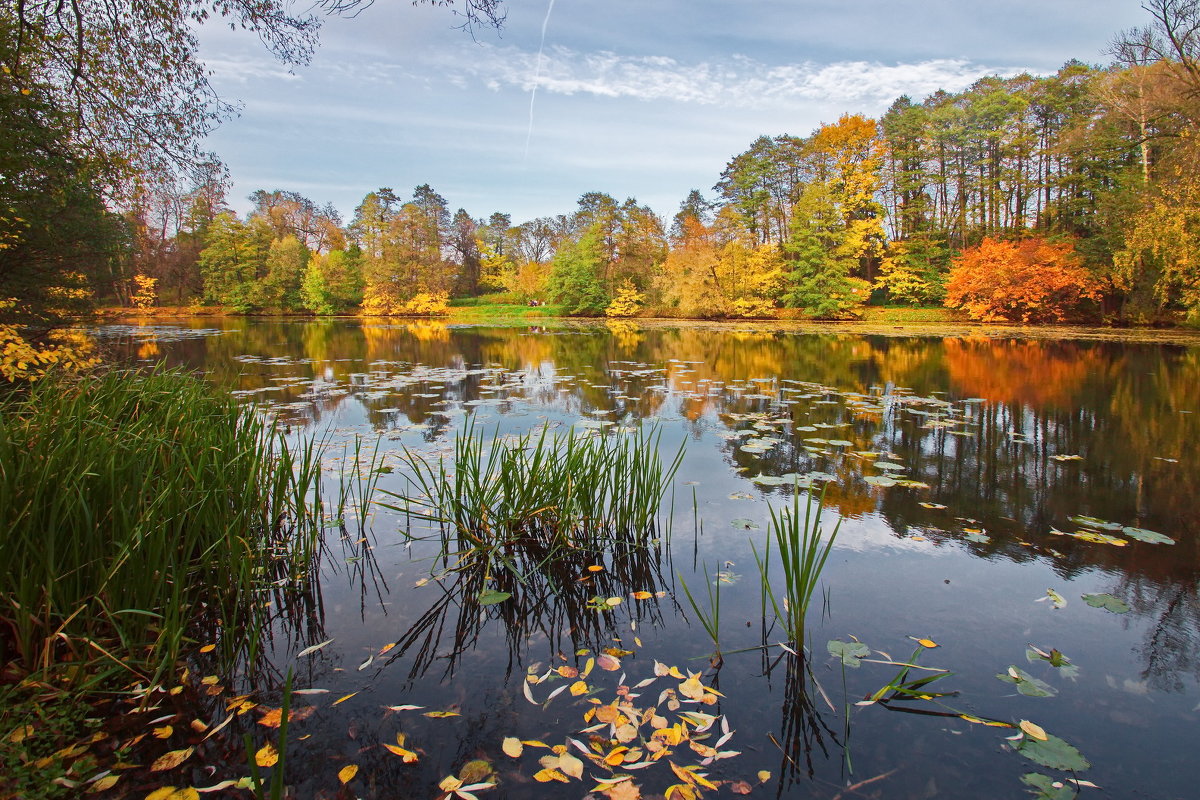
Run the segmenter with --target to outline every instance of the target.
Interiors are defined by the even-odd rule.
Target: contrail
[[[555,0],[549,0],[547,12],[543,22],[533,85],[531,91],[528,128],[524,154],[523,164],[527,161],[534,123],[534,104],[541,71],[544,46],[547,28],[554,5]]]

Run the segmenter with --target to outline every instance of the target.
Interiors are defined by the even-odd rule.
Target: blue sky
[[[478,30],[475,39],[454,27],[457,21],[445,8],[414,7],[406,0],[379,0],[353,19],[327,18],[313,64],[291,70],[273,61],[255,38],[210,25],[202,32],[202,52],[221,96],[242,103],[242,112],[209,138],[208,145],[228,163],[234,182],[230,203],[241,212],[249,207],[244,197],[258,188],[295,190],[319,203],[334,202],[347,221],[366,192],[387,185],[404,197],[423,182],[477,217],[504,210],[518,223],[532,217],[570,212],[583,192],[603,190],[622,200],[631,196],[669,218],[691,187],[709,194],[726,162],[762,134],[804,134],[846,112],[878,115],[901,93],[919,99],[939,88],[958,91],[985,74],[1051,73],[1069,58],[1104,64],[1106,44],[1118,31],[1147,21],[1136,0],[891,0],[555,0],[547,22],[548,0],[511,0],[503,31]]]

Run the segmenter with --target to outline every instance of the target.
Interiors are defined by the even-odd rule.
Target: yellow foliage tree
[[[95,343],[83,333],[76,331],[54,331],[47,335],[44,341],[31,341],[19,327],[7,324],[0,324],[0,378],[10,382],[39,379],[53,369],[79,370],[94,366],[100,362],[95,355]],[[0,300],[0,312],[12,309],[17,303],[12,298]]]
[[[389,291],[395,284],[383,284],[367,285],[360,313],[365,316],[443,316],[449,314],[449,295],[447,291],[420,292],[410,298],[405,299],[393,291]]]
[[[146,310],[156,305],[158,301],[157,287],[158,279],[140,273],[133,276],[134,287],[129,299],[135,307],[141,310]]]
[[[632,317],[638,314],[645,301],[645,296],[634,285],[630,279],[626,278],[618,288],[614,298],[605,311],[605,315],[609,317]]]

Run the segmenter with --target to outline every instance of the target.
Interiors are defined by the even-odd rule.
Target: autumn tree
[[[600,222],[588,228],[578,240],[569,242],[560,247],[553,260],[547,282],[547,292],[554,301],[562,305],[565,313],[583,316],[600,316],[611,301],[611,296],[605,286],[602,273],[607,262],[608,252],[605,242],[604,229]]]
[[[1072,244],[1056,244],[1036,237],[1012,243],[986,237],[977,247],[967,249],[956,258],[946,286],[946,306],[965,310],[971,317],[982,321],[1059,322],[1080,318],[1084,301],[1099,299],[1099,291],[1093,276],[1081,266]]]

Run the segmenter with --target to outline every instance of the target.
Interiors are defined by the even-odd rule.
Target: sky
[[[761,135],[805,135],[848,112],[879,116],[902,93],[918,101],[935,90],[959,91],[987,74],[1052,73],[1069,59],[1106,64],[1105,47],[1118,31],[1148,22],[1136,0],[650,0],[509,0],[504,28],[463,32],[449,8],[413,7],[408,0],[378,0],[352,18],[325,18],[320,47],[310,65],[290,68],[273,60],[256,37],[210,24],[201,31],[201,51],[219,95],[240,105],[240,114],[222,125],[205,143],[228,164],[234,182],[229,204],[243,214],[255,189],[296,191],[320,204],[332,201],[347,222],[366,193],[387,186],[403,198],[424,183],[476,218],[507,212],[515,224],[535,217],[570,213],[583,193],[595,190],[648,205],[669,220],[693,187],[709,197],[727,162]]]

